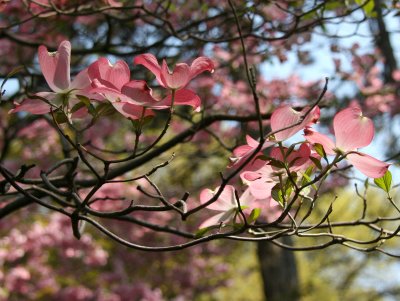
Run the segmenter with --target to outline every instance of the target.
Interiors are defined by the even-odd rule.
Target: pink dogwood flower
[[[345,154],[348,161],[357,169],[366,176],[373,178],[378,178],[383,176],[388,169],[390,165],[386,163],[358,151],[358,149],[366,146],[370,144],[374,135],[374,126],[372,120],[362,115],[362,110],[358,107],[354,106],[345,109],[336,114],[333,121],[333,125],[336,143],[327,136],[317,132],[310,128],[304,129],[304,137],[312,144],[318,143],[322,145],[326,154],[331,155],[336,155],[337,153],[341,153]]]
[[[170,108],[172,102],[171,95],[161,100],[156,99],[153,95],[152,90],[143,80],[130,80],[130,71],[128,65],[123,61],[118,61],[113,65],[105,58],[100,58],[88,68],[88,72],[93,88],[89,91],[103,96],[103,99],[107,99],[114,107],[118,111],[126,117],[132,119],[138,119],[144,116],[154,115],[151,109],[160,110]],[[196,108],[200,106],[200,101],[193,91],[183,90],[181,93],[176,93],[174,99],[176,105],[190,105]]]
[[[77,94],[85,94],[85,92],[90,86],[90,81],[86,69],[82,71],[76,76],[72,82],[70,78],[71,45],[69,41],[64,41],[60,43],[57,52],[49,52],[45,46],[41,45],[38,50],[38,57],[40,66],[44,77],[52,92],[40,92],[35,95],[44,98],[49,101],[50,104],[58,105],[62,104],[66,97],[70,100],[74,99]],[[20,104],[16,104],[16,108],[10,111],[11,112],[27,111],[33,114],[42,114],[50,112],[51,105],[37,99],[26,99]]]
[[[259,145],[260,144],[259,142],[248,135],[246,135],[246,140],[247,144],[236,147],[233,151],[233,157],[230,158],[231,162],[232,162],[230,166],[231,167],[235,165],[239,165],[239,164],[247,159],[255,150]],[[260,160],[255,159],[260,155],[262,155],[262,151],[267,148],[274,144],[275,144],[275,142],[265,141],[261,147],[260,152],[256,155],[254,160],[248,164],[251,166],[255,165],[257,166],[259,165],[255,163]]]
[[[171,72],[164,59],[161,67],[155,56],[147,53],[137,56],[134,60],[134,64],[142,65],[154,74],[159,84],[163,87],[174,91],[174,104],[181,104],[189,105],[197,109],[200,107],[200,98],[192,91],[185,88],[191,80],[200,74],[206,71],[213,72],[214,70],[214,64],[212,60],[206,57],[200,57],[194,60],[190,66],[184,63],[177,64]],[[166,98],[172,102],[172,95],[170,95]]]
[[[212,226],[225,225],[234,222],[236,217],[240,218],[238,203],[236,197],[235,192],[235,188],[230,185],[226,185],[224,189],[221,193],[218,199],[213,203],[206,208],[220,212],[216,215],[211,217],[203,222],[199,227],[200,229],[205,228]],[[240,206],[244,209],[247,207],[252,209],[255,208],[255,198],[251,196],[248,190],[246,190],[239,199],[240,199]],[[216,193],[220,189],[217,187],[214,191],[209,189],[205,189],[201,192],[200,197],[200,202],[203,204],[210,200]]]
[[[289,128],[278,132],[274,134],[276,140],[281,141],[285,140],[289,138],[312,123],[316,123],[320,116],[320,111],[319,107],[313,108],[305,117],[304,115],[308,112],[310,108],[306,107],[299,111],[294,110],[290,105],[286,105],[278,108],[274,111],[271,117],[271,128],[273,132],[289,127]],[[293,125],[298,124],[295,126]]]
[[[92,82],[92,88],[89,92],[98,95],[94,97],[102,100],[107,99],[117,111],[126,117],[132,119],[139,119],[146,116],[154,115],[154,113],[144,107],[153,107],[158,102],[153,98],[151,90],[144,81],[130,81],[130,70],[128,65],[122,60],[118,61],[113,65],[105,58],[100,58],[88,67],[88,73],[89,77]]]
[[[272,166],[270,161],[266,162],[256,170],[242,172],[240,176],[243,181],[248,185],[251,193],[254,197],[259,199],[261,198],[265,199],[271,197],[271,191],[274,186],[280,182],[280,178],[287,178],[287,172],[281,168]],[[311,163],[310,156],[315,156],[311,152],[310,147],[305,143],[303,143],[298,150],[294,150],[284,158],[282,151],[286,154],[288,150],[287,148],[283,148],[282,150],[278,147],[273,148],[270,153],[270,157],[275,160],[282,162],[287,162],[290,172],[302,172],[308,168]]]
[[[303,117],[310,108],[306,107],[300,112],[293,109],[288,105],[277,108],[271,115],[271,128],[274,132],[296,124],[301,121],[301,123],[288,129],[280,131],[275,134],[275,140],[266,140],[261,148],[259,155],[262,155],[261,151],[273,145],[278,141],[286,140],[310,124],[317,122],[320,116],[320,111],[318,107],[313,108],[305,117]],[[246,138],[247,145],[241,145],[234,149],[233,154],[234,155],[231,159],[232,163],[231,166],[238,164],[250,156],[259,145],[259,142],[252,138],[251,136],[247,135]],[[302,122],[300,118],[304,118]]]

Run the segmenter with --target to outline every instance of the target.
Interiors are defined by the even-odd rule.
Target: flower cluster
[[[378,178],[383,177],[390,165],[357,150],[370,144],[374,135],[374,126],[372,120],[362,115],[361,109],[355,106],[349,107],[337,113],[334,118],[333,125],[336,140],[336,144],[327,136],[316,131],[311,126],[318,121],[320,114],[319,108],[305,108],[300,112],[296,111],[289,106],[282,106],[274,111],[271,117],[271,134],[262,145],[248,135],[246,139],[248,144],[237,147],[233,152],[232,164],[228,167],[245,165],[240,174],[241,181],[248,187],[239,198],[233,186],[227,184],[224,188],[219,187],[214,191],[206,189],[200,195],[200,203],[207,205],[209,209],[219,211],[219,213],[203,222],[199,228],[209,228],[230,225],[237,226],[244,223],[243,216],[249,216],[249,222],[253,221],[256,210],[269,211],[265,214],[270,218],[277,215],[277,207],[281,208],[280,211],[287,209],[288,200],[300,195],[304,196],[311,192],[309,187],[316,183],[317,176],[326,174],[342,160],[346,160],[367,177]],[[305,141],[294,143],[288,148],[281,143],[300,131],[304,131]],[[265,149],[270,149],[268,157],[262,153]],[[328,156],[334,156],[334,160],[329,160]],[[294,147],[299,144],[298,150]]]
[[[214,63],[207,57],[198,57],[190,66],[184,63],[178,63],[171,72],[164,60],[161,67],[154,56],[150,54],[144,54],[135,58],[134,63],[143,65],[155,75],[159,84],[168,91],[162,100],[155,97],[146,82],[142,80],[131,80],[130,68],[125,61],[118,61],[113,65],[104,57],[99,58],[87,68],[78,73],[71,82],[70,75],[71,45],[69,41],[62,41],[56,52],[49,52],[45,46],[39,46],[38,57],[40,66],[43,74],[52,92],[38,92],[35,99],[26,99],[15,107],[12,112],[26,111],[35,114],[43,114],[51,112],[63,112],[69,119],[85,117],[89,114],[97,118],[100,110],[95,108],[95,104],[104,110],[104,104],[109,104],[117,111],[128,119],[135,120],[154,115],[153,110],[160,110],[169,108],[175,105],[187,105],[192,107],[197,111],[201,105],[200,98],[192,91],[185,88],[193,78],[206,71],[214,72]]]
[[[209,228],[231,224],[235,226],[256,220],[260,212],[268,211],[268,217],[274,216],[276,212],[287,209],[288,201],[309,194],[310,188],[341,161],[346,160],[367,177],[376,178],[382,177],[390,165],[357,150],[370,144],[374,135],[374,125],[370,119],[362,115],[361,109],[356,104],[341,111],[334,116],[333,125],[336,142],[310,127],[319,121],[320,113],[318,106],[303,108],[300,112],[287,105],[276,108],[270,118],[271,133],[261,143],[249,136],[246,137],[247,143],[234,149],[229,168],[238,168],[240,177],[246,188],[240,197],[234,187],[226,183],[214,190],[204,189],[200,195],[201,205],[219,213],[203,222],[199,228]],[[133,62],[137,65],[142,65],[155,75],[156,81],[166,92],[163,98],[158,98],[144,80],[132,80],[128,64],[124,61],[117,61],[113,66],[108,59],[101,57],[79,73],[71,81],[70,74],[71,46],[70,41],[62,41],[56,52],[49,52],[45,46],[39,46],[38,59],[42,72],[52,92],[38,92],[34,98],[26,99],[15,107],[12,112],[26,111],[34,114],[61,113],[69,123],[75,118],[83,118],[89,115],[96,119],[106,112],[118,112],[130,120],[138,120],[155,115],[154,110],[172,109],[174,105],[187,105],[198,111],[201,106],[200,97],[193,91],[187,88],[190,81],[205,71],[214,72],[214,63],[207,57],[198,57],[190,66],[180,62],[171,70],[164,59],[161,65],[153,54],[143,54],[136,57]],[[294,143],[289,147],[284,147],[284,142],[303,129],[305,140]],[[327,156],[335,156],[331,160]],[[246,215],[251,217],[246,220]]]

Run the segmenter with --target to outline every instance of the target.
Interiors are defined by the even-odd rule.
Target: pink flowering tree
[[[247,1],[206,1],[202,7],[191,2],[137,1],[40,1],[0,1],[0,71],[4,80],[1,85],[0,132],[0,225],[9,238],[1,244],[0,261],[14,263],[5,274],[0,274],[3,289],[0,296],[40,298],[42,293],[64,300],[125,300],[133,295],[148,301],[166,298],[192,298],[191,286],[202,282],[204,292],[226,283],[223,277],[209,281],[189,268],[177,281],[188,289],[157,291],[164,277],[174,274],[175,268],[160,274],[151,287],[146,281],[132,285],[120,275],[132,270],[121,262],[130,261],[144,271],[146,262],[109,245],[150,252],[180,251],[191,265],[224,273],[230,269],[222,263],[202,262],[192,257],[190,251],[218,254],[223,248],[211,242],[221,240],[266,242],[286,249],[311,250],[339,244],[361,251],[400,255],[385,247],[384,242],[398,238],[400,211],[392,194],[391,162],[383,155],[376,157],[361,150],[373,141],[376,127],[372,118],[382,121],[381,112],[396,116],[400,78],[389,37],[378,39],[372,54],[360,54],[356,43],[347,49],[336,42],[330,20],[356,20],[360,24],[368,23],[382,35],[386,32],[384,16],[398,9],[395,3],[380,1],[350,1],[345,5],[338,1],[287,1],[255,2],[251,10]],[[332,53],[348,53],[354,72],[342,67],[342,60],[332,56],[336,80],[332,85],[322,72],[316,81],[306,81],[294,73],[286,79],[272,79],[262,75],[266,61],[277,60],[283,65],[294,52],[299,66],[312,66],[311,54],[302,47],[310,43],[321,31],[325,31]],[[361,196],[364,206],[359,218],[352,220],[332,220],[334,206],[330,203],[326,212],[317,211],[320,195],[334,187],[339,175],[343,185],[361,177],[365,189],[382,189],[388,200],[388,215],[383,217],[368,211],[367,192]],[[68,286],[37,276],[46,273],[72,275],[74,266],[57,269],[47,261],[51,256],[72,262],[83,261],[82,274],[96,266],[110,271],[102,274],[101,281],[108,284],[101,289],[93,282]],[[363,224],[374,233],[369,239],[352,238],[341,230]],[[341,95],[338,87],[350,81],[358,90],[350,99]],[[19,228],[20,219],[39,220],[32,229]],[[299,239],[299,247],[285,242],[291,238]],[[319,212],[319,222],[308,219]],[[48,246],[52,247],[46,254],[39,251]],[[21,249],[10,255],[4,250]],[[4,93],[17,85],[14,93]],[[332,135],[322,133],[332,127]],[[35,284],[27,284],[29,279],[37,279]],[[104,244],[95,239],[100,233]],[[25,265],[14,264],[23,258]]]

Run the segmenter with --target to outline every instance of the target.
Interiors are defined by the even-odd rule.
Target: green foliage
[[[376,16],[376,12],[374,11],[375,5],[376,5],[374,0],[355,0],[355,1],[358,5],[362,6],[364,12],[367,17],[374,17]]]
[[[388,170],[385,174],[385,175],[380,178],[378,178],[374,179],[374,183],[385,192],[389,193],[391,188],[392,182],[392,175],[390,171]]]

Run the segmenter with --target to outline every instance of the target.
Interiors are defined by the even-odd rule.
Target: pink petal
[[[148,54],[144,54],[137,56],[134,60],[134,64],[138,65],[142,65],[150,71],[155,75],[158,82],[161,86],[166,87],[161,79],[161,68],[155,56],[151,54],[147,53]]]
[[[113,7],[122,7],[123,5],[123,3],[121,3],[115,0],[108,0],[108,4]]]
[[[288,105],[279,108],[274,111],[271,117],[271,128],[274,132],[281,129],[286,128],[290,126],[298,123],[304,115],[310,108],[306,107],[300,112],[293,109]],[[318,107],[315,107],[304,119],[300,124],[279,132],[275,134],[276,141],[281,141],[289,138],[295,134],[299,131],[303,129],[311,123],[315,123],[319,119],[320,111]]]
[[[227,185],[221,193],[218,199],[213,203],[206,207],[209,209],[219,211],[226,211],[231,209],[237,207],[237,204],[235,196],[235,190],[233,186],[229,185]],[[203,204],[209,201],[216,193],[219,189],[219,187],[217,187],[214,191],[209,189],[204,189],[200,194],[200,200],[201,204]]]
[[[28,112],[32,114],[36,114],[38,115],[45,114],[50,112],[50,107],[48,104],[41,100],[37,99],[25,99],[21,104],[15,103],[16,107],[13,109],[9,111],[9,113],[26,112]]]
[[[263,179],[266,182],[271,182],[274,176],[275,171],[273,167],[270,165],[265,163],[265,160],[264,163],[261,167],[256,170],[250,171],[246,171],[242,172],[240,176],[243,180],[254,181],[259,179]]]
[[[214,70],[214,64],[212,60],[206,57],[199,57],[193,61],[190,67],[190,79],[192,79],[201,73],[206,71],[210,71],[212,73]]]
[[[190,79],[190,67],[186,64],[181,63],[176,65],[172,73],[170,71],[164,59],[163,62],[161,69],[161,79],[165,85],[165,87],[176,90],[184,88],[186,86]]]
[[[126,102],[134,104],[138,106],[142,104],[138,103],[140,102],[136,102],[128,96],[122,93],[116,89],[104,85],[96,79],[94,79],[92,83],[93,88],[89,89],[89,93],[94,94],[100,95],[105,99],[106,99],[111,102],[120,102],[118,101]]]
[[[318,132],[317,132],[310,128],[306,128],[304,131],[304,136],[309,143],[314,144],[318,143],[322,145],[324,149],[326,154],[330,155],[334,155],[336,154],[334,150],[335,149],[335,145],[333,141],[327,136]]]
[[[253,148],[259,147],[257,146],[261,143],[260,142],[252,138],[251,136],[247,135],[246,136],[246,140],[247,144]]]
[[[76,90],[86,89],[90,86],[91,82],[88,74],[88,70],[87,68],[78,73],[72,82],[70,86],[70,89],[78,89]]]
[[[252,195],[257,199],[265,199],[270,197],[271,195],[271,191],[275,184],[276,183],[268,183],[261,179],[257,180],[256,180],[249,183],[249,188]]]
[[[351,164],[362,173],[368,177],[373,178],[378,178],[383,176],[389,168],[390,164],[381,161],[375,158],[363,153],[358,152],[356,153],[352,153],[347,155],[346,157]]]
[[[336,140],[336,147],[344,151],[350,151],[366,146],[370,144],[373,138],[374,134],[374,126],[372,120],[366,117],[363,117],[361,110],[357,107],[351,107],[341,111],[335,115],[333,123]]]
[[[69,41],[64,41],[60,43],[57,52],[49,52],[45,46],[40,46],[38,50],[38,57],[40,66],[43,74],[50,88],[55,92],[61,92],[69,88],[70,84],[70,67],[71,45]]]
[[[160,104],[160,101],[156,100],[152,95],[152,90],[148,86],[146,82],[141,80],[132,80],[123,86],[121,92],[125,95],[144,106],[161,109],[168,108],[168,106]]]
[[[258,199],[253,196],[250,191],[250,188],[247,188],[242,194],[240,198],[240,202],[242,206],[246,206],[249,207],[250,210],[261,207],[258,205],[260,205],[257,201]]]
[[[180,89],[182,90],[178,90],[175,92],[174,101],[174,105],[187,105],[192,106],[195,110],[199,108],[200,108],[201,102],[200,98],[193,91],[184,89]],[[163,99],[162,103],[165,105],[171,106],[172,99],[172,95],[171,94],[167,96],[167,97]]]
[[[284,157],[280,148],[279,147],[276,147],[272,148],[270,153],[270,157],[280,161],[283,161],[284,159]],[[287,148],[284,148],[284,153],[288,152],[287,151]]]
[[[234,156],[237,158],[243,157],[245,155],[255,149],[251,146],[247,145],[243,145],[236,147],[233,151]]]
[[[256,171],[245,171],[240,174],[241,179],[245,182],[248,181],[255,181],[261,178],[261,174]]]
[[[127,102],[117,101],[119,102],[111,102],[115,109],[124,116],[129,119],[134,120],[140,119],[140,118],[148,116],[153,116],[154,114],[151,110],[147,109],[146,108],[143,116],[143,107]]]
[[[130,71],[129,67],[126,62],[121,60],[117,61],[113,66],[108,59],[102,57],[88,67],[88,73],[92,80],[97,79],[104,85],[121,91],[122,86],[129,82],[130,78]]]
[[[76,119],[74,118],[80,119],[85,118],[89,113],[87,108],[86,107],[82,107],[71,115],[71,118]]]
[[[207,228],[208,227],[213,226],[217,226],[221,224],[221,223],[225,224],[230,221],[234,217],[235,211],[231,210],[232,211],[224,212],[220,213],[204,221],[199,227],[199,229]]]

